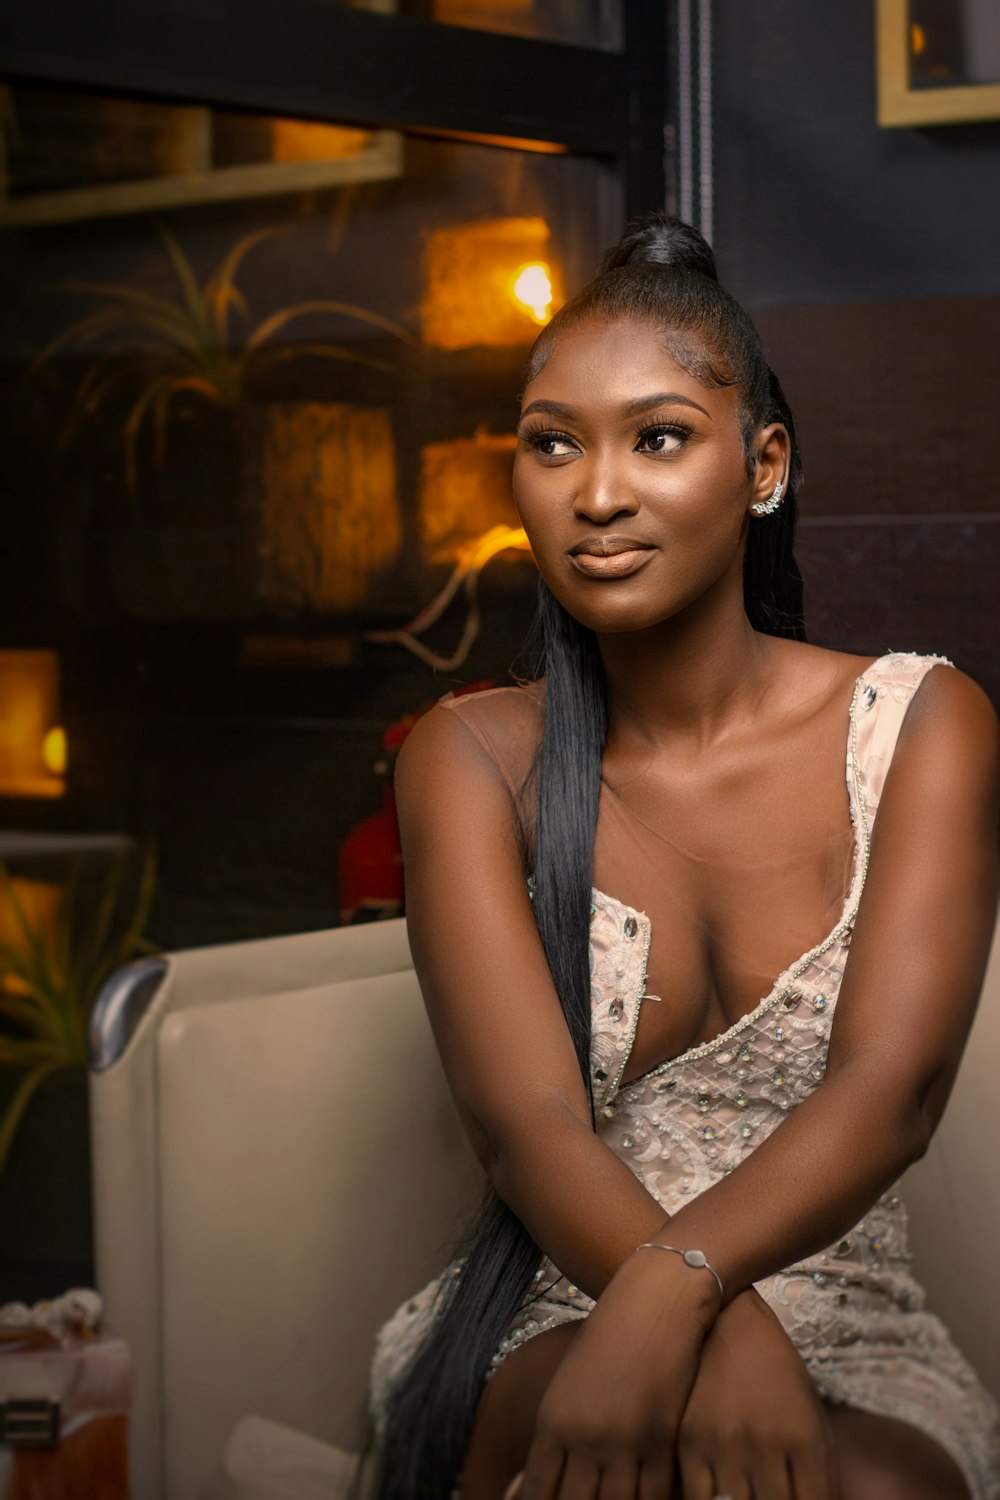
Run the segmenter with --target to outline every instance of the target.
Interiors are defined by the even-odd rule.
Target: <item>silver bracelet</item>
[[[679,1254],[688,1266],[708,1270],[717,1283],[721,1299],[724,1303],[725,1295],[723,1284],[717,1272],[710,1264],[702,1251],[697,1249],[681,1250],[677,1247],[654,1242],[645,1242],[636,1247],[637,1251],[644,1249],[659,1249]]]

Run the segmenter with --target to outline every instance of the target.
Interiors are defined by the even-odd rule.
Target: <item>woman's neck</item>
[[[622,746],[662,748],[668,739],[673,750],[694,754],[745,725],[774,684],[774,640],[753,630],[739,598],[707,610],[697,607],[646,631],[597,636],[607,680],[611,713],[610,739]]]

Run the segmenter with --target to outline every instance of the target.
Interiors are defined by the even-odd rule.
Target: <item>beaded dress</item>
[[[591,1074],[599,1134],[668,1212],[674,1212],[740,1164],[820,1082],[824,1075],[829,1035],[867,869],[872,828],[903,716],[923,677],[941,658],[894,653],[875,661],[854,684],[847,751],[847,789],[854,838],[848,896],[828,937],[787,966],[755,1008],[708,1043],[697,1045],[622,1085],[644,1000],[647,965],[653,927],[646,913],[594,888],[591,912],[592,1027]],[[1000,1423],[997,1408],[937,1317],[924,1310],[924,1293],[910,1271],[905,1207],[895,1187],[882,1195],[857,1225],[827,1249],[757,1283],[757,1289],[779,1317],[824,1399],[908,1422],[936,1440],[958,1463],[975,1500],[1000,1500]],[[372,1374],[372,1404],[377,1417],[392,1386],[429,1326],[440,1285],[460,1268],[454,1264],[399,1309],[379,1334]],[[546,1259],[537,1270],[535,1287],[493,1359],[494,1370],[515,1347],[548,1328],[585,1317],[594,1303]],[[444,701],[477,732],[474,704],[488,694]]]

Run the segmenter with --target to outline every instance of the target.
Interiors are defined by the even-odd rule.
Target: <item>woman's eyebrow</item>
[[[576,415],[575,409],[550,400],[538,399],[531,403],[520,412],[521,418],[537,412],[564,418],[571,421]]]
[[[676,392],[662,392],[645,397],[638,398],[623,405],[622,410],[626,416],[636,415],[659,406],[680,404],[698,410],[711,420],[711,416],[707,409],[688,397]]]
[[[621,410],[624,416],[630,417],[663,405],[681,405],[693,408],[701,412],[711,420],[711,414],[702,406],[688,397],[676,392],[661,392],[623,403]],[[577,409],[555,401],[544,399],[537,399],[526,406],[521,413],[521,419],[535,413],[542,413],[570,420],[576,419],[578,415]]]

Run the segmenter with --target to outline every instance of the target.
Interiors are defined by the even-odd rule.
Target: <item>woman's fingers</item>
[[[639,1466],[636,1460],[625,1457],[614,1460],[602,1467],[600,1477],[599,1500],[636,1500],[639,1493]]]
[[[795,1500],[840,1500],[840,1491],[830,1444],[819,1441],[792,1457],[790,1462],[791,1476],[791,1493]]]
[[[721,1496],[726,1500],[789,1500],[787,1484],[771,1489],[759,1481],[756,1472],[752,1478],[748,1465],[733,1463],[727,1455],[715,1465],[710,1494],[711,1500]],[[687,1499],[686,1488],[683,1496]]]
[[[679,1466],[683,1500],[714,1500],[715,1496],[726,1491],[720,1491],[714,1482],[712,1471],[708,1465],[700,1456],[682,1451],[679,1458]],[[649,1500],[658,1500],[657,1496],[651,1496]],[[642,1495],[642,1500],[646,1500],[646,1496]]]
[[[756,1473],[752,1474],[749,1464],[738,1459],[727,1451],[712,1465],[711,1487],[708,1493],[710,1500],[722,1497],[726,1500],[789,1500],[787,1486],[772,1489],[755,1483],[758,1477]],[[685,1487],[683,1500],[687,1500],[687,1491]]]
[[[674,1484],[674,1464],[671,1456],[663,1455],[644,1462],[640,1468],[637,1493],[638,1500],[671,1500],[675,1493]]]
[[[522,1476],[522,1487],[518,1500],[554,1500],[561,1494],[560,1485],[566,1458],[565,1450],[561,1444],[540,1434],[533,1441]]]
[[[591,1458],[572,1453],[566,1456],[557,1490],[554,1493],[558,1500],[597,1500],[600,1481],[600,1469]]]

